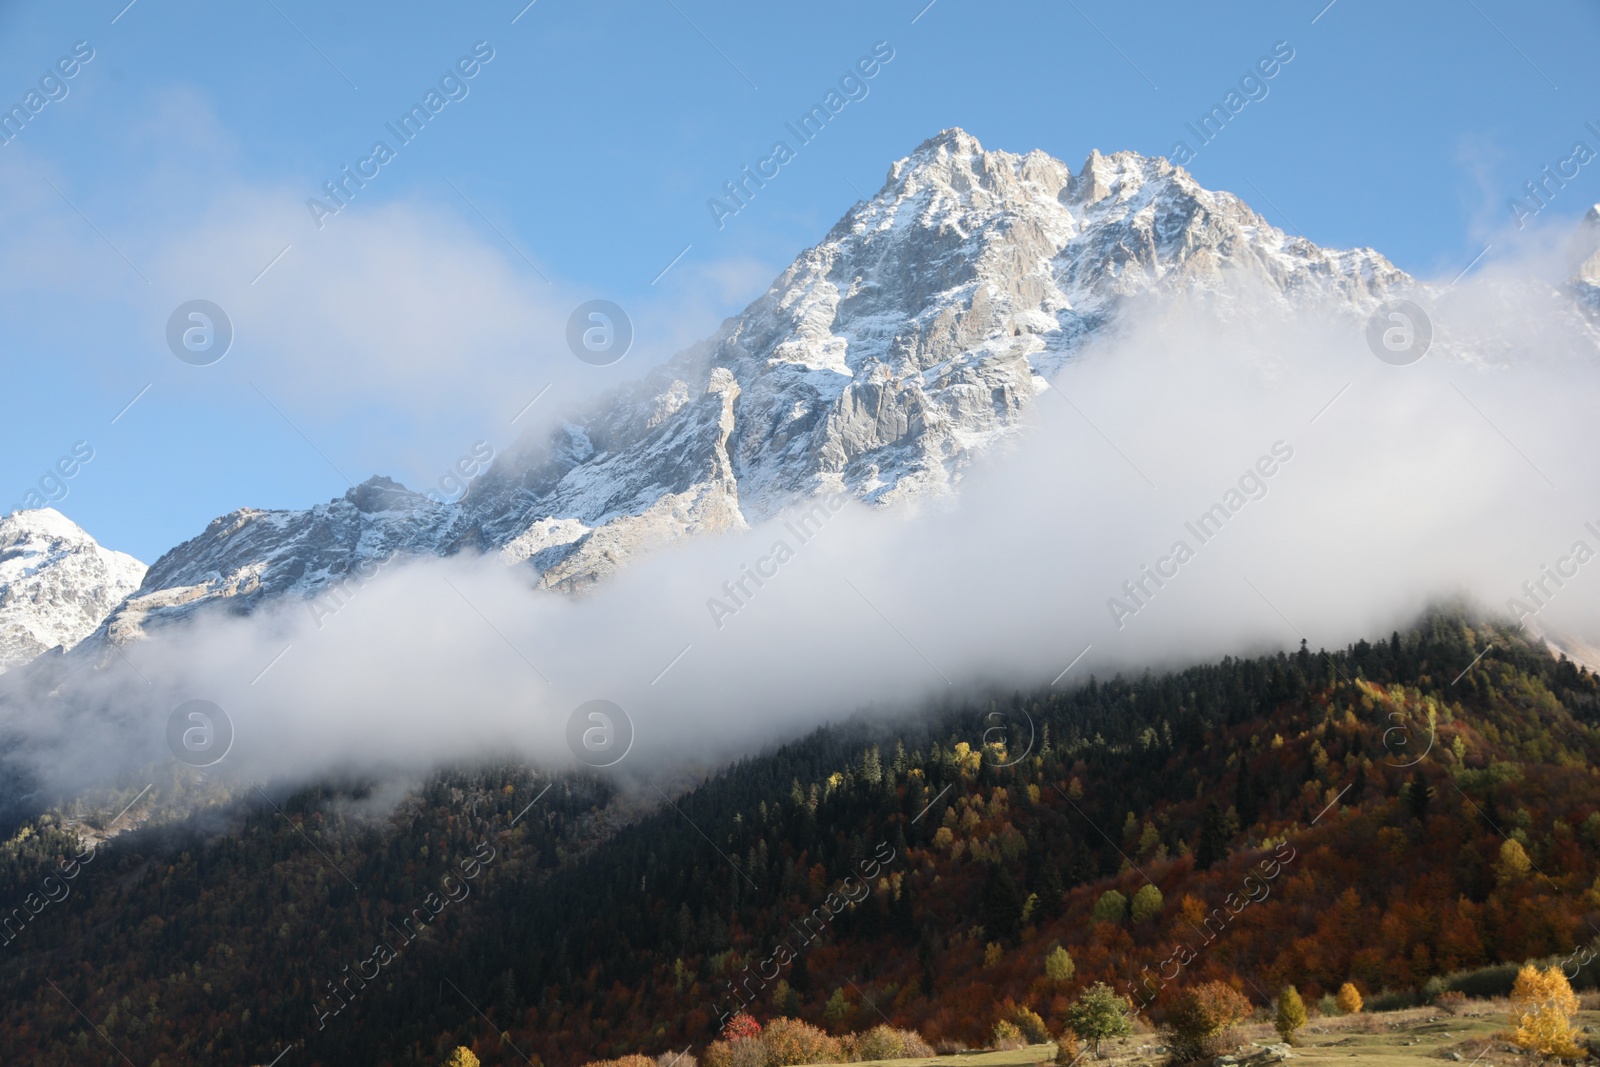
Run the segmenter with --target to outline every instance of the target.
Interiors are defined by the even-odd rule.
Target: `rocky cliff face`
[[[1004,435],[1050,376],[1090,337],[1113,324],[1126,298],[1162,292],[1221,291],[1225,272],[1248,272],[1285,305],[1330,298],[1364,313],[1407,278],[1374,251],[1332,253],[1277,231],[1230,194],[1208,192],[1169,162],[1128,153],[1090,155],[1078,173],[1042,153],[985,152],[970,134],[950,129],[894,165],[878,195],[852,209],[821,244],[803,254],[767,292],[712,340],[707,364],[731,371],[743,391],[730,444],[742,511],[748,519],[766,518],[798,496],[836,489],[877,504],[948,490],[975,453]],[[690,382],[699,370],[690,356],[668,371]]]
[[[708,339],[636,382],[576,413],[549,439],[525,440],[501,456],[459,504],[437,504],[384,479],[374,479],[329,504],[292,512],[237,511],[155,562],[139,591],[107,621],[106,636],[118,642],[212,602],[248,611],[271,596],[308,596],[390,556],[484,551],[529,568],[550,588],[581,589],[656,545],[766,519],[796,500],[834,490],[881,507],[950,491],[975,455],[1006,437],[1049,378],[1090,338],[1112,328],[1133,298],[1172,293],[1205,294],[1225,316],[1237,279],[1288,309],[1330,302],[1361,318],[1409,279],[1372,250],[1329,251],[1275,229],[1234,195],[1202,189],[1181,167],[1132,153],[1092,154],[1076,173],[1050,156],[986,151],[968,133],[948,129],[893,165],[879,193],[851,209],[821,243],[802,254],[759,299]]]
[[[54,647],[71,648],[95,630],[108,613],[139,586],[147,568],[131,556],[102,548],[91,536],[53,509],[21,510],[0,520],[0,674]]]
[[[270,596],[311,596],[334,583],[371,577],[372,569],[399,555],[447,551],[455,510],[384,478],[374,478],[335,500],[301,511],[239,510],[214,520],[202,534],[160,556],[137,589],[105,622],[104,635],[119,643],[141,636],[144,627],[186,617],[203,604],[225,603],[230,611],[248,613]]]

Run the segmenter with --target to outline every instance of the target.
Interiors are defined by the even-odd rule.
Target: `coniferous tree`
[[[1294,1042],[1296,1033],[1307,1024],[1307,1014],[1303,1001],[1294,985],[1289,985],[1283,990],[1278,999],[1274,1022],[1274,1026],[1285,1041]]]
[[[494,1007],[496,1023],[502,1030],[508,1027],[520,1008],[514,973],[507,968],[497,981],[498,989]]]
[[[1425,821],[1434,795],[1434,790],[1419,769],[1414,771],[1407,788],[1407,804],[1412,815],[1419,821]]]
[[[911,886],[903,885],[898,896],[891,899],[889,906],[889,927],[894,937],[904,944],[909,944],[916,940],[917,927]]]
[[[1023,900],[1015,879],[1004,865],[997,865],[991,869],[982,900],[981,921],[985,930],[991,937],[1012,945],[1020,938]]]
[[[1247,828],[1254,826],[1260,816],[1260,801],[1258,785],[1253,775],[1245,768],[1241,767],[1236,784],[1235,809],[1238,814],[1241,826]]]
[[[1204,811],[1198,844],[1195,853],[1196,867],[1202,871],[1209,868],[1226,856],[1228,849],[1228,840],[1225,822],[1222,814],[1214,803],[1209,803]]]
[[[1037,892],[1039,897],[1038,912],[1041,918],[1047,921],[1060,916],[1065,890],[1058,867],[1053,860],[1046,858],[1043,864]]]
[[[790,984],[798,991],[803,994],[809,992],[811,985],[811,978],[805,954],[801,953],[797,958],[790,972]]]
[[[918,959],[922,992],[925,997],[933,997],[936,990],[936,976],[933,935],[930,929],[924,927],[918,944]]]

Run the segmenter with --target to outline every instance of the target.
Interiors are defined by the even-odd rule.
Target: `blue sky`
[[[305,507],[377,472],[426,488],[483,440],[498,449],[587,394],[633,376],[738,311],[859,198],[878,189],[890,163],[945,126],[964,126],[989,148],[1042,149],[1077,167],[1091,148],[1169,155],[1197,121],[1282,41],[1294,56],[1189,167],[1205,186],[1235,191],[1274,222],[1330,246],[1372,245],[1411,273],[1449,278],[1490,246],[1489,261],[1518,247],[1506,202],[1581,139],[1600,149],[1600,10],[1574,1],[1529,10],[1505,0],[1194,4],[894,2],[753,5],[694,0],[604,2],[470,0],[460,5],[243,0],[225,5],[165,0],[0,7],[0,106],[11,108],[44,82],[51,99],[0,150],[0,339],[7,404],[0,430],[0,509],[20,503],[43,479],[64,512],[106,544],[151,560],[233,507]],[[876,46],[893,50],[856,99],[719,230],[706,204]],[[607,368],[579,363],[564,342],[570,310],[596,297],[626,308],[637,335],[628,357]],[[173,358],[164,335],[174,308],[200,298],[227,311],[236,337],[222,361],[198,367]],[[395,151],[343,210],[316,223],[306,202],[384,139]],[[1567,227],[1600,197],[1599,161],[1583,168],[1534,220],[1534,230]],[[409,145],[385,129],[453,72],[448,101]],[[58,484],[47,475],[81,440],[94,454]]]

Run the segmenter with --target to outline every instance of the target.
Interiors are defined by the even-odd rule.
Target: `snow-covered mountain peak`
[[[1128,301],[1158,294],[1203,293],[1225,315],[1235,274],[1252,294],[1293,311],[1315,305],[1341,306],[1354,324],[1411,280],[1372,250],[1330,251],[1276,229],[1233,194],[1209,191],[1167,160],[1131,152],[1091,152],[1078,172],[1046,153],[990,151],[964,130],[947,128],[892,165],[878,193],[852,207],[819,243],[799,254],[766,291],[705,341],[500,455],[459,503],[436,502],[381,477],[306,511],[236,511],[155,562],[141,589],[106,625],[112,641],[136,636],[147,622],[180,617],[219,600],[245,611],[278,596],[313,596],[378,558],[481,551],[533,570],[544,586],[578,590],[640,554],[684,537],[751,526],[819,493],[840,492],[877,507],[951,493],[974,458],[1011,434],[1044,384],[1092,338],[1116,327]]]
[[[1600,203],[1590,208],[1584,217],[1579,236],[1581,264],[1578,269],[1579,276],[1593,283],[1600,283]]]
[[[131,556],[102,548],[90,535],[53,508],[18,511],[0,520],[0,674],[52,648],[74,646],[97,627],[103,618],[139,585],[147,568]]]
[[[946,210],[989,210],[1010,199],[1053,199],[1066,185],[1072,175],[1066,165],[1037,150],[1024,156],[984,149],[977,139],[959,128],[951,128],[918,146],[910,155],[892,164],[884,185],[871,202],[872,206],[898,214],[898,206],[912,202],[922,207],[938,205]],[[1034,187],[1024,191],[1024,184]]]
[[[957,169],[983,154],[983,148],[976,139],[962,129],[953,127],[941,131],[920,144],[906,157],[891,164],[885,183],[886,188],[903,180],[908,174],[936,169]]]
[[[1132,151],[1119,151],[1108,155],[1093,149],[1075,174],[1065,163],[1037,150],[1022,155],[984,149],[977,139],[960,128],[951,128],[919,145],[910,155],[892,165],[883,189],[871,201],[877,211],[901,215],[901,206],[911,201],[923,207],[941,207],[945,216],[954,211],[979,211],[1007,208],[1024,213],[1028,208],[1063,211],[1081,226],[1091,220],[1081,212],[1108,199],[1116,204],[1145,203],[1156,195],[1210,198],[1187,171],[1160,157],[1148,157]],[[1227,194],[1221,194],[1230,205],[1238,202]]]
[[[52,507],[17,511],[0,519],[0,560],[12,559],[12,550],[17,546],[41,540],[70,545],[94,543],[92,537]]]

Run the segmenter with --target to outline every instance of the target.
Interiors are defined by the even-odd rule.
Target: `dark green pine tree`
[[[898,898],[892,899],[889,906],[889,926],[895,937],[903,943],[908,944],[915,940],[917,931],[913,907],[911,886],[908,881],[902,888]]]
[[[1406,798],[1410,812],[1419,821],[1425,821],[1434,795],[1434,790],[1420,771],[1415,770],[1406,789]]]
[[[503,1031],[508,1029],[515,1023],[521,1007],[514,974],[511,970],[507,968],[496,983],[499,987],[495,1000],[494,1015],[497,1026]]]
[[[1195,851],[1196,867],[1202,870],[1207,869],[1225,857],[1228,850],[1228,836],[1224,818],[1215,803],[1208,803],[1204,811],[1198,844]]]
[[[1238,814],[1241,827],[1247,830],[1255,825],[1260,816],[1260,797],[1258,785],[1253,774],[1241,766],[1236,785],[1236,794],[1234,807]]]
[[[988,936],[994,940],[1014,944],[1020,939],[1023,899],[1014,877],[1003,864],[992,868],[982,897],[981,921]]]
[[[802,951],[797,957],[789,976],[790,985],[802,994],[809,991],[812,983],[804,952]]]
[[[1047,859],[1043,864],[1037,891],[1039,899],[1037,907],[1040,915],[1047,920],[1060,916],[1065,889],[1059,869],[1053,861]]]
[[[923,995],[930,998],[934,995],[936,974],[935,965],[933,936],[930,928],[924,925],[918,947],[918,960],[921,976],[921,990]]]

